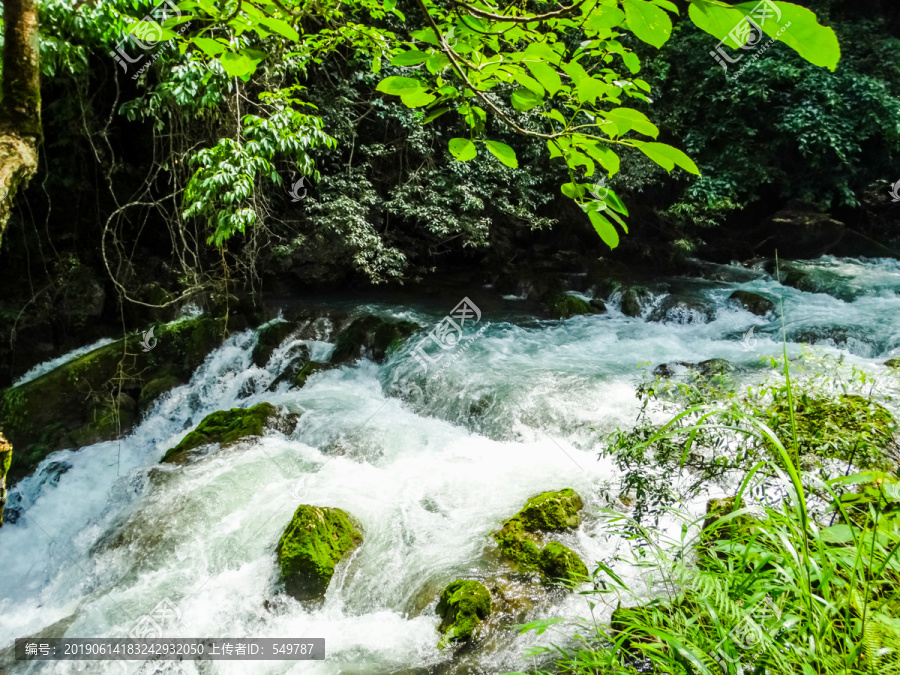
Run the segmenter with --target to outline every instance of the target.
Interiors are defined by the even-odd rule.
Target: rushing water
[[[177,608],[164,628],[166,637],[325,637],[325,662],[186,662],[184,673],[490,673],[528,670],[536,663],[521,656],[528,647],[562,640],[562,635],[506,632],[486,646],[461,654],[437,649],[435,598],[444,584],[459,577],[480,578],[501,570],[488,545],[490,533],[535,493],[571,486],[585,498],[585,520],[577,532],[559,537],[587,561],[610,560],[625,544],[605,531],[596,514],[617,496],[614,465],[597,459],[598,445],[608,431],[633,424],[639,405],[634,393],[646,363],[727,358],[747,377],[760,372],[760,356],[780,354],[780,320],[755,316],[729,304],[726,298],[737,288],[783,297],[787,336],[847,353],[849,360],[880,373],[883,360],[900,352],[900,264],[891,260],[860,261],[825,258],[805,265],[833,295],[785,288],[763,271],[709,265],[704,278],[672,282],[710,309],[670,312],[665,323],[645,320],[666,300],[663,286],[653,288],[642,319],[623,316],[614,294],[604,315],[540,322],[517,311],[515,296],[507,296],[503,311],[484,312],[480,324],[488,327],[440,375],[426,374],[410,355],[412,342],[381,366],[367,361],[313,375],[301,390],[268,389],[296,345],[282,344],[264,369],[255,367],[250,358],[256,331],[233,335],[207,359],[188,384],[168,393],[128,438],[52,455],[11,493],[7,524],[0,532],[0,661],[9,661],[13,638],[47,633],[72,637],[126,636],[164,598]],[[338,507],[355,515],[364,526],[365,542],[335,578],[323,605],[312,610],[278,592],[274,547],[299,502]],[[164,453],[211,411],[253,405],[265,400],[303,415],[290,437],[272,432],[260,442],[239,444],[180,467],[157,464]],[[169,672],[137,663],[63,661],[7,665],[7,673],[106,673]],[[589,614],[583,595],[559,593],[534,606],[525,619]],[[379,305],[365,309],[431,326],[452,307]],[[320,339],[306,341],[314,360],[327,357],[332,336],[325,321]],[[616,569],[635,584],[641,583],[638,570],[620,566]],[[701,514],[707,495],[700,495],[689,508]],[[475,303],[490,290],[467,291]],[[609,617],[600,595],[598,617]]]

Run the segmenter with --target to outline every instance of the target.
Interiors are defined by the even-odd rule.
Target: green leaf
[[[614,151],[607,147],[596,142],[584,143],[580,145],[584,152],[601,164],[610,176],[614,175],[618,172],[620,164],[619,158]]]
[[[607,31],[621,24],[626,18],[625,13],[616,6],[606,5],[595,9],[584,23],[584,29],[587,31],[600,32]]]
[[[728,37],[728,33],[734,29],[737,23],[741,21],[745,13],[738,9],[728,6],[722,6],[702,0],[697,0],[689,5],[689,17],[695,25],[733,48],[739,48],[741,44]]]
[[[514,109],[521,111],[527,111],[543,103],[543,99],[533,92],[523,87],[521,87],[511,94],[511,103]]]
[[[624,63],[629,70],[632,74],[636,74],[640,69],[640,61],[638,57],[635,53],[631,52],[626,52],[621,55]]]
[[[414,49],[399,54],[393,57],[390,62],[392,66],[410,66],[417,65],[424,62],[430,58],[428,54],[420,50]]]
[[[436,74],[446,67],[450,64],[450,60],[448,56],[442,52],[436,52],[429,57],[426,63],[426,67],[432,74]]]
[[[226,46],[213,39],[200,37],[196,37],[191,40],[195,44],[207,55],[212,58],[219,56],[225,49]]]
[[[671,33],[672,27],[671,19],[665,11],[657,6],[643,0],[624,0],[623,4],[628,27],[638,39],[659,48],[667,41]]]
[[[429,104],[436,100],[437,97],[426,90],[419,90],[401,96],[401,100],[403,104],[410,108],[415,108],[424,106]]]
[[[591,209],[587,214],[591,223],[603,241],[612,249],[617,247],[619,243],[619,236],[613,224],[606,218],[597,211]]]
[[[282,20],[274,18],[270,16],[263,15],[258,18],[258,22],[273,32],[282,36],[293,42],[299,41],[299,35],[294,28]]]
[[[525,60],[524,64],[530,71],[539,84],[552,96],[563,87],[560,77],[555,69],[543,61]]]
[[[693,174],[700,175],[699,170],[691,159],[684,152],[666,144],[653,142],[632,141],[646,156],[670,172],[676,165]]]
[[[514,150],[509,146],[503,143],[495,141],[485,141],[488,150],[504,164],[512,168],[518,168],[518,162]]]
[[[603,113],[603,116],[615,123],[621,135],[632,129],[640,133],[655,138],[659,135],[659,129],[642,113],[636,110],[628,108],[617,108]]]
[[[391,11],[395,8],[397,0],[384,0],[383,7],[385,11]]]
[[[477,156],[477,148],[469,139],[459,138],[450,139],[449,145],[449,149],[451,153],[457,161],[467,161]]]
[[[219,59],[220,63],[225,71],[231,76],[240,78],[247,82],[256,69],[257,65],[262,59],[256,59],[252,58],[242,51],[237,53],[229,52],[224,53]]]
[[[761,27],[766,34],[784,43],[796,51],[803,58],[816,66],[825,67],[832,71],[836,69],[840,56],[840,46],[833,30],[818,23],[817,17],[811,10],[791,3],[781,2],[774,2],[775,7],[781,11],[781,18],[776,21],[777,15],[762,22]],[[749,2],[735,6],[749,14],[759,2]]]
[[[376,90],[390,95],[397,95],[402,96],[418,92],[427,89],[418,79],[399,76],[393,76],[384,79],[377,85]]]
[[[821,532],[823,541],[827,543],[845,544],[854,540],[854,531],[858,532],[858,529],[852,528],[847,524],[839,524],[823,529]]]
[[[425,118],[423,124],[427,124],[429,123],[441,115],[449,111],[449,108],[445,107],[441,107],[434,110]]]

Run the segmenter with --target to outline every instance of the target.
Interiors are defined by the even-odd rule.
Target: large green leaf
[[[410,108],[418,108],[429,104],[436,100],[436,96],[423,89],[424,90],[415,91],[401,96],[401,100],[403,104]]]
[[[377,85],[376,89],[381,92],[392,95],[397,95],[402,96],[418,92],[427,88],[417,79],[399,76],[393,76],[384,79]]]
[[[672,22],[665,10],[644,0],[624,0],[623,5],[628,27],[638,39],[659,48],[668,40],[672,29]]]
[[[414,49],[395,55],[390,61],[391,65],[398,66],[410,66],[417,65],[424,62],[429,58],[428,54],[420,50]]]
[[[255,71],[258,64],[263,58],[256,58],[248,52],[250,50],[242,50],[238,53],[226,52],[219,57],[219,61],[226,73],[232,76],[248,81],[250,77]]]
[[[720,40],[724,40],[725,44],[735,49],[739,48],[742,44],[728,37],[728,33],[734,29],[737,23],[742,20],[746,12],[733,7],[724,7],[705,0],[694,0],[689,7],[689,15],[692,22],[698,27]]]
[[[460,138],[455,138],[450,140],[449,145],[449,149],[451,153],[457,161],[466,161],[474,158],[477,154],[476,146],[468,139]]]
[[[525,58],[524,65],[529,69],[536,80],[551,96],[561,89],[563,85],[559,76],[555,68],[549,65],[544,61],[535,61]]]
[[[511,94],[511,103],[514,109],[521,111],[527,111],[539,105],[543,102],[542,98],[533,92],[523,87],[522,86]]]
[[[795,50],[803,58],[813,64],[834,71],[840,58],[840,46],[833,30],[818,23],[816,16],[811,10],[791,3],[780,2],[773,3],[781,12],[781,18],[776,22],[773,16],[760,24],[766,34],[786,44]],[[750,12],[760,3],[748,2],[736,6],[743,11]]]
[[[603,116],[615,123],[621,135],[632,129],[642,134],[655,138],[659,135],[659,129],[642,113],[636,110],[629,108],[617,108],[603,113]]]
[[[486,145],[489,151],[504,164],[512,168],[518,168],[518,162],[514,150],[509,146],[503,143],[495,141],[485,141]]]
[[[591,223],[603,241],[612,249],[617,247],[619,243],[619,236],[614,225],[596,210],[589,210],[587,214]]]
[[[278,34],[293,42],[299,41],[299,35],[295,29],[284,21],[273,17],[263,15],[258,18],[258,22],[273,32]]]
[[[676,165],[693,174],[700,175],[699,170],[695,164],[684,152],[666,144],[653,142],[632,141],[646,156],[670,172]]]

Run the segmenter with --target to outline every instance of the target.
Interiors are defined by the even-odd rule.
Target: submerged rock
[[[545,580],[573,579],[583,570],[586,575],[586,567],[574,552],[557,542],[550,542],[542,549],[543,533],[573,529],[581,525],[579,512],[583,507],[583,499],[573,490],[568,488],[560,491],[542,493],[528,500],[522,510],[503,524],[492,536],[502,554],[510,560],[521,572],[538,571]]]
[[[492,607],[490,594],[482,583],[472,580],[457,580],[448,585],[442,593],[435,611],[442,619],[438,629],[444,636],[440,643],[469,641],[474,637],[479,626],[489,615]]]
[[[728,360],[721,358],[716,358],[697,363],[693,363],[681,361],[674,361],[659,365],[653,370],[653,374],[662,378],[671,378],[678,374],[680,369],[691,371],[707,378],[711,378],[717,376],[725,376],[736,369]]]
[[[188,459],[191,450],[207,444],[216,443],[226,446],[251,437],[262,436],[265,430],[271,428],[287,433],[291,432],[299,416],[292,414],[284,415],[280,409],[269,403],[265,402],[247,409],[239,408],[211,413],[203,419],[196,429],[183,438],[179,444],[167,452],[161,461],[181,464]]]
[[[775,305],[773,301],[759,294],[748,291],[738,290],[729,295],[729,299],[753,314],[759,316],[765,316],[766,314],[775,312]]]
[[[276,555],[280,570],[280,579],[289,595],[300,601],[320,600],[324,597],[338,563],[359,546],[363,540],[361,527],[350,514],[340,509],[307,505],[301,505],[297,509],[281,537],[276,548]]]
[[[412,335],[420,328],[418,324],[406,321],[396,321],[370,315],[356,319],[340,332],[335,341],[335,346],[329,363],[336,365],[350,363],[362,357],[368,357],[377,362],[382,362],[389,352],[400,347]]]

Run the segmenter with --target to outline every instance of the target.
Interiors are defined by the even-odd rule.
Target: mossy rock
[[[592,305],[576,296],[568,294],[562,294],[551,297],[546,303],[553,314],[561,319],[568,319],[574,316],[581,315],[595,314],[597,311]]]
[[[264,402],[250,408],[239,408],[211,413],[202,420],[196,429],[183,438],[180,443],[165,454],[161,461],[180,464],[187,460],[191,450],[204,445],[215,443],[225,446],[251,437],[262,436],[266,428],[275,428],[287,432],[296,419],[296,415],[283,416],[280,410],[270,403]]]
[[[621,301],[621,311],[624,315],[635,318],[640,318],[642,314],[642,303],[646,300],[647,292],[643,287],[637,286],[626,289],[623,293]]]
[[[296,326],[292,323],[285,321],[278,321],[267,324],[259,329],[257,341],[252,353],[251,358],[254,364],[258,367],[263,368],[268,362],[272,354],[278,346],[282,344],[289,335],[295,330]]]
[[[3,514],[7,497],[6,479],[12,460],[12,446],[4,437],[0,432],[0,527],[3,523]]]
[[[553,541],[548,543],[540,552],[538,564],[545,578],[551,581],[569,584],[576,584],[588,577],[588,570],[585,564],[575,552],[558,542]]]
[[[297,509],[281,537],[276,548],[276,554],[280,570],[280,579],[289,595],[301,601],[309,601],[323,599],[338,564],[362,543],[363,537],[361,528],[352,516],[341,509],[306,505],[301,505]]]
[[[884,364],[885,366],[894,369],[900,369],[900,358],[894,358],[887,360]]]
[[[733,301],[741,307],[755,315],[760,316],[775,312],[775,303],[771,300],[759,294],[748,291],[740,290],[736,290],[729,296],[729,300]]]
[[[706,378],[723,377],[728,375],[736,369],[728,360],[721,358],[716,358],[697,363],[692,363],[681,361],[675,361],[659,365],[653,371],[653,375],[663,378],[671,378],[677,374],[677,367],[679,366]]]
[[[139,409],[143,410],[147,410],[154,401],[161,396],[171,390],[184,384],[181,379],[173,375],[164,375],[147,383],[141,390],[138,402]]]
[[[482,583],[472,580],[457,580],[448,585],[442,593],[435,611],[442,619],[438,629],[443,635],[441,643],[469,641],[477,637],[476,633],[479,626],[491,612],[491,595]]]
[[[186,381],[203,362],[207,354],[220,344],[224,335],[224,321],[201,316],[155,327],[155,346],[147,353],[141,346],[141,332],[103,346],[68,362],[24,384],[6,389],[0,398],[0,428],[16,449],[8,477],[11,486],[31,472],[51,452],[113,439],[128,432],[136,418],[131,404],[147,382],[170,375]]]
[[[398,348],[420,328],[417,324],[406,321],[396,321],[370,315],[354,320],[338,334],[330,360],[330,364],[339,365],[353,362],[365,356],[379,363],[383,361],[389,352]]]
[[[333,367],[331,364],[312,361],[307,361],[299,371],[296,376],[293,387],[298,388],[303,387],[310,376],[317,372],[327,370]]]
[[[579,512],[584,506],[582,499],[574,490],[568,488],[558,491],[544,492],[528,500],[525,505],[515,516],[504,522],[502,528],[492,535],[502,554],[523,572],[539,572],[547,578],[551,576],[546,574],[545,569],[557,569],[558,565],[567,561],[559,559],[560,552],[556,544],[545,556],[541,548],[543,533],[577,528],[580,524]]]

